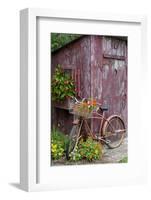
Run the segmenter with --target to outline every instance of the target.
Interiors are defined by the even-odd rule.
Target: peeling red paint
[[[52,75],[55,67],[58,63],[65,69],[71,70],[71,73],[75,80],[77,86],[78,94],[83,97],[88,98],[92,97],[96,99],[103,104],[107,104],[110,110],[106,113],[106,117],[112,114],[120,114],[124,121],[127,125],[127,42],[121,38],[116,37],[98,36],[86,36],[69,44],[62,48],[58,51],[53,53],[51,58],[52,62],[51,69],[52,67]],[[71,123],[73,116],[68,113],[64,110],[58,113],[58,107],[56,112],[56,108],[52,113],[53,115],[52,119],[57,125],[60,117],[62,129],[65,133],[69,132],[72,125]]]

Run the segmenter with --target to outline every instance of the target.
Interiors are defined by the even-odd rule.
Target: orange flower
[[[96,100],[93,100],[92,103],[95,107],[96,105]]]

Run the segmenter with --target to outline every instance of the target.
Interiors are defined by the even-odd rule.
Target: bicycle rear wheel
[[[73,126],[69,135],[69,141],[66,146],[66,159],[69,160],[70,159],[70,155],[74,150],[77,143],[78,138],[79,134],[78,135],[79,131],[79,125],[78,124]]]
[[[114,149],[112,148],[116,148],[120,146],[123,141],[125,133],[126,132],[125,125],[122,119],[117,115],[113,115],[111,116],[110,116],[104,124],[103,127],[103,133],[102,133],[104,137],[107,142],[108,143],[106,143],[108,147]]]

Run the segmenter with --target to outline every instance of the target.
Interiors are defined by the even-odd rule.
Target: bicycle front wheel
[[[67,143],[66,150],[66,159],[69,160],[70,159],[70,155],[74,150],[77,143],[78,137],[79,133],[78,135],[79,131],[79,125],[74,125],[71,130],[69,137],[69,142]]]
[[[126,132],[125,125],[122,119],[117,115],[113,115],[111,116],[110,116],[104,124],[103,129],[103,133],[102,133],[106,141],[106,143],[108,147],[114,149],[112,148],[116,148],[120,146],[123,141],[125,133]]]

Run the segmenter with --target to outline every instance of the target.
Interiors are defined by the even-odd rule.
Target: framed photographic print
[[[21,63],[20,74],[20,119],[20,156],[20,179],[21,187],[27,191],[50,190],[57,189],[123,185],[145,183],[147,179],[145,149],[145,133],[143,132],[145,125],[142,116],[142,94],[145,87],[146,55],[146,18],[143,16],[129,16],[89,13],[60,12],[44,9],[25,9],[20,12],[20,31],[21,35],[20,40],[21,48],[20,59]]]

